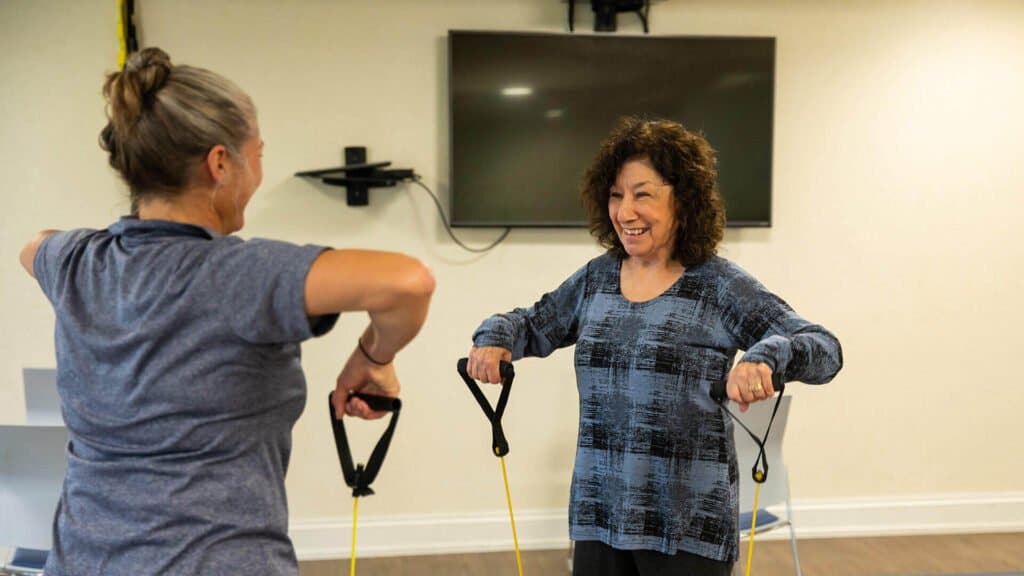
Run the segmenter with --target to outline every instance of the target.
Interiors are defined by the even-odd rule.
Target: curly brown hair
[[[589,218],[589,230],[602,246],[623,259],[627,255],[611,221],[608,209],[610,191],[624,163],[645,157],[665,181],[672,185],[676,211],[675,243],[672,258],[687,267],[703,262],[715,254],[724,234],[725,210],[717,185],[717,162],[715,152],[703,135],[689,131],[677,122],[665,120],[647,120],[628,116],[621,120],[602,144],[583,181],[582,196]]]

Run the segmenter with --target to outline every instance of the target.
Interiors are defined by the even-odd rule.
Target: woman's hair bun
[[[153,47],[131,54],[124,66],[123,74],[127,75],[138,88],[140,93],[145,96],[157,91],[165,84],[172,67],[169,55],[161,49]]]
[[[236,85],[222,76],[205,69],[184,65],[173,65],[167,53],[154,46],[129,56],[123,68],[106,76],[102,91],[107,101],[106,113],[108,121],[99,136],[100,147],[108,152],[110,165],[120,174],[129,187],[133,205],[146,198],[176,196],[188,187],[198,172],[196,168],[214,146],[223,145],[233,155],[237,155],[246,141],[254,136],[257,129],[255,109],[250,98]]]
[[[103,89],[104,95],[109,100],[109,117],[115,131],[119,134],[123,135],[134,126],[158,92],[166,83],[172,69],[169,55],[159,48],[151,47],[132,54],[128,58],[122,70],[109,75]]]

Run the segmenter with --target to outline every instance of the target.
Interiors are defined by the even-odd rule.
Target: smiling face
[[[647,158],[639,158],[624,162],[610,191],[608,203],[609,217],[621,243],[629,258],[637,258],[648,263],[668,263],[672,257],[676,229],[675,204],[672,186],[664,181],[660,174],[655,170]]]

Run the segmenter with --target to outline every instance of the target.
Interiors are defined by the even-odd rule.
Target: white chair
[[[46,551],[51,547],[53,520],[62,485],[65,467],[65,451],[68,440],[67,430],[61,426],[3,425],[0,429],[0,507],[5,518],[0,519],[0,546],[15,548],[14,558],[7,562],[0,558],[0,566],[12,573],[33,573],[29,570],[36,564],[34,551]]]
[[[56,369],[48,368],[23,368],[24,393],[26,409],[25,424],[41,425],[64,426],[59,395],[56,381],[57,377]]]
[[[765,445],[765,452],[768,463],[767,479],[760,487],[755,535],[786,527],[789,531],[796,574],[802,576],[793,521],[787,470],[782,457],[782,445],[792,398],[787,395],[782,398]],[[740,477],[739,483],[740,497],[740,540],[749,540],[756,484],[752,477],[751,470],[758,458],[759,448],[742,427],[734,422],[734,434]],[[753,404],[746,413],[734,412],[755,435],[762,437],[770,419],[775,403],[774,399]]]

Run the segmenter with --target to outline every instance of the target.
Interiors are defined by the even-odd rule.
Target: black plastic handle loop
[[[513,364],[502,360],[499,365],[499,372],[502,378],[502,389],[496,407],[492,407],[475,380],[469,376],[467,369],[468,363],[468,358],[460,358],[457,363],[457,370],[490,422],[492,429],[492,449],[495,456],[502,457],[509,452],[509,446],[504,434],[501,420],[505,410],[515,375]]]
[[[753,480],[758,483],[764,483],[768,476],[768,464],[765,452],[765,443],[768,437],[783,395],[785,390],[785,384],[781,373],[773,372],[772,377],[772,386],[777,395],[770,419],[763,436],[760,438],[755,434],[732,412],[726,407],[727,395],[727,379],[712,383],[709,392],[710,397],[738,424],[743,428],[759,448],[759,452],[751,471]]]
[[[399,398],[367,394],[359,392],[349,394],[350,398],[354,397],[364,401],[372,411],[389,412],[400,412],[402,403]]]
[[[387,428],[375,446],[366,465],[360,464],[354,467],[343,419],[336,419],[332,398],[333,392],[328,395],[329,413],[338,456],[346,485],[353,488],[352,497],[368,496],[374,494],[370,486],[378,474],[391,441],[399,416],[402,404],[400,399],[396,398],[352,392],[349,396],[365,401],[372,411],[392,412],[392,416]]]
[[[727,379],[711,383],[709,394],[712,399],[720,404],[727,400]],[[784,391],[785,387],[781,373],[772,372],[772,382],[773,390],[781,395]]]

